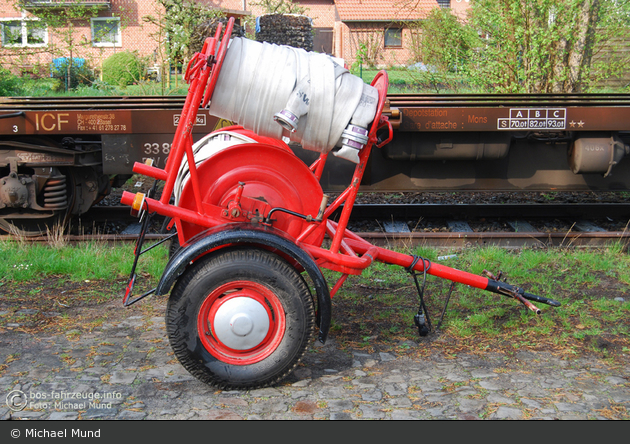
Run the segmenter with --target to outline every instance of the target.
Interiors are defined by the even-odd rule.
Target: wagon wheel
[[[315,316],[311,294],[300,274],[283,259],[267,251],[248,248],[224,251],[199,260],[179,279],[169,299],[166,316],[166,323],[169,340],[177,358],[190,373],[201,381],[223,389],[251,389],[275,384],[292,372],[302,358],[314,335]]]
[[[59,227],[62,231],[66,225],[67,217],[67,211],[57,211],[46,217],[42,218],[28,218],[0,217],[0,232],[5,232],[12,235],[29,237],[34,236],[41,236],[46,234],[50,229],[54,230],[54,227]]]
[[[11,209],[0,211],[0,233],[4,232],[19,236],[38,236],[45,235],[51,229],[56,226],[65,227],[68,213],[68,207],[60,209],[51,209],[46,212],[28,210],[20,211],[15,211]],[[15,140],[17,141],[28,144],[57,148],[58,144],[46,138],[32,137]],[[64,184],[68,173],[64,168],[60,168],[61,172],[61,176],[51,179],[59,181],[61,177]],[[18,171],[20,175],[29,174],[20,167]],[[73,197],[69,192],[66,200],[70,201]],[[55,183],[55,187],[60,186]],[[60,191],[56,188],[55,192]],[[5,173],[3,172],[0,177]]]
[[[54,185],[60,200],[66,202],[66,205],[60,205],[61,209],[52,208],[46,212],[27,209],[22,212],[9,212],[9,214],[0,214],[0,230],[12,235],[29,237],[46,235],[50,231],[55,232],[58,228],[60,232],[64,231],[69,219],[69,210],[73,204],[74,195],[72,186],[66,182],[72,180],[71,171],[61,168],[61,174],[54,177],[46,185],[51,184],[55,181],[60,183]]]

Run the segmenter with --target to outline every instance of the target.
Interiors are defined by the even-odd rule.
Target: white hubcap
[[[222,304],[216,312],[213,322],[213,326],[214,332],[218,340],[228,347],[237,350],[248,350],[255,347],[263,341],[269,332],[270,321],[267,311],[263,305],[254,299],[247,297],[234,297]]]

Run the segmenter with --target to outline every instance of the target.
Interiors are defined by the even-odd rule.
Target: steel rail
[[[427,107],[442,106],[446,107],[465,106],[512,106],[516,105],[533,107],[538,106],[574,106],[585,107],[608,106],[630,106],[630,94],[615,94],[596,93],[592,94],[389,94],[387,97],[390,107]],[[16,97],[0,98],[0,111],[17,110],[85,110],[150,109],[181,109],[186,96],[105,96],[83,97]]]
[[[623,218],[630,217],[630,203],[567,203],[563,204],[549,203],[532,203],[520,204],[516,203],[494,204],[431,204],[422,203],[418,204],[355,204],[353,211],[353,219],[382,219],[389,220],[392,216],[401,219],[415,219],[421,217],[451,217],[455,218],[464,216],[469,217],[497,217],[540,218],[563,217],[574,217],[593,218],[593,214],[599,217]]]
[[[422,217],[439,218],[478,217],[509,218],[560,218],[564,217],[593,219],[593,214],[600,218],[630,218],[630,203],[543,203],[539,204],[533,203],[519,204],[515,203],[497,204],[429,204],[424,203],[412,204],[372,204],[356,203],[353,209],[351,220],[391,220],[392,218],[400,220],[415,219]],[[129,215],[129,208],[125,206],[97,206],[92,207],[87,213],[82,215],[82,219],[91,220],[105,220],[112,221],[117,220],[136,219]]]
[[[361,237],[376,245],[395,245],[406,247],[418,245],[439,248],[460,249],[475,246],[495,246],[505,248],[543,247],[550,248],[574,247],[587,248],[599,248],[616,243],[620,243],[626,247],[630,242],[630,232],[624,231],[594,232],[577,232],[570,232],[422,232],[400,233],[388,233],[378,232],[360,233]]]
[[[541,247],[549,248],[568,247],[585,248],[598,248],[617,243],[627,246],[630,242],[630,232],[624,231],[613,231],[609,232],[523,232],[519,233],[509,232],[424,232],[398,233],[368,232],[356,232],[364,239],[377,246],[396,246],[407,247],[419,245],[438,248],[459,249],[475,246],[496,246],[504,248]],[[136,242],[138,234],[95,234],[93,235],[64,235],[62,241],[70,243],[91,242],[95,241],[108,243],[117,242]],[[52,241],[48,236],[29,237],[18,239],[11,235],[0,235],[0,242],[15,241],[30,243],[47,243]],[[153,233],[144,235],[146,240],[162,240],[169,235]]]
[[[506,106],[510,105],[531,106],[565,105],[576,106],[612,106],[619,105],[626,106],[630,105],[630,94],[498,94],[494,95],[484,94],[389,94],[387,98],[391,106]]]

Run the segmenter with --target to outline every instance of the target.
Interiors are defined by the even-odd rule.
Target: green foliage
[[[52,75],[57,81],[52,90],[56,91],[73,90],[80,86],[89,86],[95,79],[93,71],[86,63],[78,63],[75,61],[70,65],[70,59],[66,59],[60,64],[56,66],[52,69]]]
[[[165,15],[151,16],[151,15],[143,17],[143,21],[157,25],[160,30],[159,36],[160,44],[166,44],[165,52],[170,59],[176,62],[182,63],[190,59],[193,54],[194,50],[191,45],[191,40],[198,26],[210,19],[225,15],[220,10],[211,8],[197,2],[191,2],[183,0],[158,0],[158,2],[166,11]]]
[[[251,5],[261,7],[265,14],[303,14],[309,10],[301,5],[295,3],[291,0],[262,0],[258,2],[251,2]]]
[[[353,73],[362,73],[362,64],[366,63],[367,57],[367,45],[364,43],[359,43],[357,51],[355,53],[355,60],[351,66],[349,70]]]
[[[441,83],[443,74],[456,72],[464,75],[469,83],[483,91],[502,93],[564,93],[588,91],[598,80],[621,74],[629,66],[628,53],[617,50],[627,35],[630,23],[630,2],[614,0],[477,0],[472,3],[465,21],[458,20],[449,10],[436,8],[426,20],[412,27],[414,58],[436,69],[427,73]]]
[[[60,81],[54,78],[32,79],[23,79],[20,79],[20,90],[13,95],[40,97],[57,97],[61,96],[70,97],[115,96],[125,95],[130,96],[165,95],[185,95],[187,92],[188,85],[180,80],[179,87],[172,86],[162,89],[164,82],[159,83],[153,82],[140,82],[139,84],[122,87],[107,84],[98,80],[96,80],[89,85],[80,85],[74,90],[66,91],[59,87]]]
[[[463,25],[450,9],[440,8],[434,8],[426,19],[412,27],[412,49],[414,61],[423,63],[431,67],[430,71],[447,72],[463,72],[467,70],[472,51],[476,44],[478,37],[473,28]]]
[[[358,65],[362,65],[367,68],[374,69],[381,58],[382,60],[383,38],[383,34],[372,32],[369,28],[360,32],[355,32],[351,34],[352,44],[355,49],[355,54],[356,62],[351,66],[356,70]]]
[[[500,2],[489,0],[476,0],[471,10],[470,25],[481,32],[483,39],[474,55],[474,81],[485,89],[500,92],[573,92],[587,89],[592,82],[593,58],[596,51],[609,44],[615,36],[623,35],[624,29],[623,21],[619,20],[624,10],[628,13],[628,3],[611,0],[594,1],[574,0],[511,0]],[[618,61],[607,60],[616,65]]]
[[[147,63],[145,59],[139,56],[138,51],[124,51],[115,54],[107,58],[103,63],[103,81],[108,84],[122,87],[139,82],[143,77]]]
[[[0,67],[0,96],[4,96],[19,95],[21,91],[21,84],[20,79],[9,71],[5,69]]]
[[[460,82],[454,76],[465,77],[468,73],[471,54],[476,44],[478,37],[474,29],[463,24],[449,9],[441,8],[434,8],[426,19],[411,25],[411,48],[413,60],[416,64],[410,68],[414,73],[418,83],[426,86],[438,94],[444,89],[458,90]]]

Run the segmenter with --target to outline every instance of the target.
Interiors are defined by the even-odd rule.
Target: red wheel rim
[[[234,281],[219,286],[206,297],[200,308],[197,319],[198,336],[206,350],[222,362],[237,365],[247,365],[259,362],[270,356],[278,347],[283,338],[286,324],[285,312],[279,299],[272,291],[263,285],[250,281]]]

